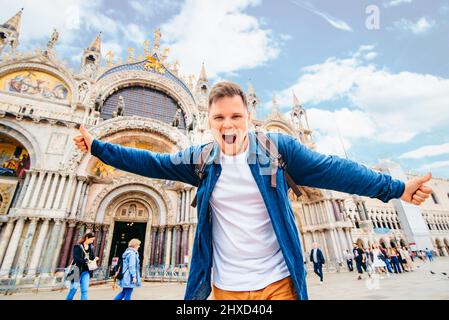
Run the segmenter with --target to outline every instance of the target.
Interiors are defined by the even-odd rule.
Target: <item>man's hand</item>
[[[91,146],[93,141],[93,137],[92,136],[83,125],[81,125],[79,130],[81,134],[73,138],[75,144],[82,152],[86,152],[90,153],[91,151]]]
[[[429,172],[426,176],[415,178],[408,180],[405,184],[405,189],[400,199],[406,202],[413,203],[411,204],[419,205],[423,202],[429,197],[433,190],[430,187],[423,185],[432,179],[432,174]]]
[[[137,280],[136,277],[133,277],[132,279],[132,283],[135,284],[136,284]]]

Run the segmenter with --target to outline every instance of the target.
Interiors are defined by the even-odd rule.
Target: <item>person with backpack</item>
[[[116,278],[122,290],[121,292],[117,294],[114,300],[131,300],[131,296],[133,292],[134,288],[141,286],[140,272],[140,262],[138,250],[140,246],[141,241],[137,239],[133,239],[129,241],[128,247],[125,251],[122,256],[121,262],[119,264],[118,271],[116,275]]]
[[[328,189],[377,198],[385,202],[397,198],[418,205],[428,197],[432,190],[424,184],[431,179],[431,174],[403,182],[347,159],[321,154],[304,146],[296,138],[279,133],[266,133],[250,131],[252,123],[246,96],[240,86],[231,82],[218,82],[210,91],[208,102],[208,122],[214,141],[204,145],[192,146],[173,154],[160,154],[141,149],[129,148],[95,139],[84,127],[80,126],[80,135],[74,137],[75,145],[83,152],[90,153],[105,163],[121,170],[152,178],[179,181],[198,187],[192,206],[197,206],[198,219],[185,295],[185,300],[206,300],[212,292],[213,299],[308,299],[303,253],[293,211],[289,199],[289,187],[299,197],[301,193],[297,185]]]
[[[71,264],[72,270],[67,276],[67,277],[71,282],[70,288],[66,297],[66,300],[73,300],[78,288],[81,287],[81,300],[88,300],[88,291],[90,279],[93,275],[93,271],[97,268],[97,261],[99,258],[95,256],[93,244],[95,237],[94,233],[88,231],[73,248],[73,260]]]

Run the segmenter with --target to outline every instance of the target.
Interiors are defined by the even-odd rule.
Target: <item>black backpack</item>
[[[114,268],[114,274],[115,274],[114,278],[117,280],[122,280],[124,275],[123,270],[123,260],[124,259],[120,258],[118,263]]]
[[[276,178],[277,168],[281,168],[283,170],[285,178],[289,187],[290,187],[297,197],[301,197],[302,193],[299,188],[290,176],[287,171],[286,164],[284,161],[282,155],[278,151],[274,143],[267,137],[265,133],[257,131],[255,133],[259,145],[269,158],[271,163],[275,165],[276,170],[272,172],[271,179],[271,186],[276,189]],[[200,155],[199,161],[196,165],[195,171],[200,181],[205,177],[204,172],[206,167],[207,161],[213,149],[215,142],[210,142],[209,144],[205,145]],[[197,196],[196,194],[191,204],[191,206],[195,208],[197,204]]]

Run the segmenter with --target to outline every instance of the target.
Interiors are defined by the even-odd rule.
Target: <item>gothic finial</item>
[[[6,22],[2,25],[4,28],[17,32],[19,32],[22,13],[24,9],[25,8],[20,8],[22,9],[18,12]]]
[[[88,49],[92,51],[101,52],[101,36],[102,32],[100,32],[95,39],[91,44],[89,48]]]
[[[293,99],[293,106],[296,107],[300,107],[301,105],[299,101],[299,100],[295,94],[295,93],[292,89]]]

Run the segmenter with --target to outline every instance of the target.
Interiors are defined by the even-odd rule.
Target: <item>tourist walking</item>
[[[323,284],[323,274],[322,267],[325,262],[324,256],[320,248],[319,249],[319,244],[315,242],[314,244],[313,242],[313,248],[310,253],[310,261],[313,262],[314,272],[319,276],[320,280],[320,284]]]
[[[88,231],[73,248],[73,260],[71,264],[73,267],[72,271],[67,277],[72,279],[69,291],[66,297],[66,300],[73,300],[78,288],[81,287],[81,300],[88,300],[88,290],[90,282],[90,278],[93,276],[93,272],[97,267],[97,263],[98,257],[95,257],[95,254],[93,244],[95,237],[94,233]]]
[[[371,255],[373,260],[372,265],[374,272],[380,275],[382,280],[382,275],[386,273],[388,278],[389,275],[386,270],[386,265],[384,261],[384,256],[382,252],[376,243],[373,243],[372,246]]]
[[[354,243],[353,246],[353,251],[354,259],[356,263],[356,267],[359,275],[357,280],[361,280],[362,278],[363,270],[367,271],[366,270],[366,267],[365,262],[366,258],[363,249],[359,247],[357,243]]]
[[[353,270],[353,255],[348,251],[350,250],[345,250],[344,252],[344,256],[346,260],[347,266],[349,271],[352,272]]]
[[[129,241],[128,247],[125,251],[122,256],[122,263],[118,272],[121,276],[121,279],[118,280],[118,283],[123,290],[115,296],[114,300],[131,300],[131,296],[135,287],[141,287],[140,267],[140,262],[138,249],[140,248],[141,241],[137,239],[133,239]]]
[[[405,256],[405,260],[407,267],[408,271],[413,271],[413,263],[412,259],[411,254],[405,247],[402,247],[402,251],[403,251]]]
[[[433,255],[431,250],[427,248],[426,247],[425,253],[427,257],[429,260],[429,262],[432,262],[433,260]]]
[[[398,255],[395,249],[393,248],[389,248],[388,252],[392,263],[394,272],[395,274],[402,273],[402,272],[401,268],[399,264]]]

